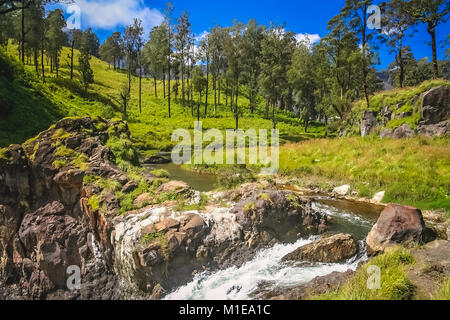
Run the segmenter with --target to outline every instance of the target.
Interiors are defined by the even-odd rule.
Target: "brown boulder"
[[[191,189],[187,183],[180,181],[171,181],[162,185],[157,189],[157,193],[175,193],[182,194],[187,192]]]
[[[134,204],[136,207],[140,208],[146,205],[152,204],[153,202],[153,198],[150,193],[144,193],[140,195],[135,199]]]
[[[356,240],[350,234],[338,234],[333,236],[323,238],[307,245],[301,247],[289,254],[283,257],[283,261],[303,261],[329,263],[338,263],[349,259],[357,254],[359,246]]]
[[[406,138],[410,138],[414,136],[415,134],[414,130],[407,124],[403,124],[403,125],[396,129],[393,134],[393,138],[398,139]]]
[[[366,242],[368,255],[375,255],[383,252],[389,246],[395,244],[405,244],[413,242],[422,242],[422,234],[425,228],[425,225],[421,211],[415,208],[407,206],[393,204],[389,204],[382,212],[377,222],[368,235]]]
[[[180,231],[186,233],[188,237],[194,239],[198,237],[202,232],[206,226],[204,221],[199,215],[195,214],[188,214],[188,215],[184,217],[181,221],[181,226]]]
[[[180,222],[172,218],[167,218],[156,224],[154,226],[157,232],[166,232],[172,229],[178,230],[179,226],[180,226]]]

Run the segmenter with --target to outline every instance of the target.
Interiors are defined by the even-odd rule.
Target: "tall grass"
[[[295,176],[307,183],[311,181],[322,182],[330,182],[334,185],[345,184],[351,184],[353,190],[357,191],[361,197],[371,197],[377,192],[386,191],[385,202],[397,202],[417,206],[423,209],[444,208],[450,211],[450,201],[448,193],[450,189],[450,146],[448,138],[420,138],[397,140],[381,140],[377,138],[350,138],[330,140],[311,140],[296,144],[289,144],[282,147],[280,153],[280,159],[281,173]]]

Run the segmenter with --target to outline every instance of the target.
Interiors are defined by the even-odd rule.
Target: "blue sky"
[[[187,10],[190,14],[193,31],[198,35],[210,29],[215,24],[226,26],[231,25],[234,19],[245,22],[254,17],[261,24],[269,25],[271,21],[282,24],[286,22],[286,28],[299,34],[310,34],[309,38],[317,40],[327,34],[327,22],[339,12],[346,0],[317,0],[313,1],[299,0],[270,1],[266,0],[229,0],[225,1],[171,0],[175,8],[174,16],[177,17],[183,10]],[[81,28],[85,29],[89,27],[96,31],[102,41],[114,31],[120,31],[136,17],[142,18],[147,33],[162,21],[162,16],[167,0],[73,0],[80,8]],[[417,27],[418,32],[406,42],[410,45],[416,58],[431,57],[431,48],[428,44],[430,38],[424,25]],[[389,49],[384,46],[379,51],[381,63],[377,68],[383,69],[393,60],[393,56],[389,54]],[[438,41],[443,41],[450,32],[450,21],[438,27],[437,34]],[[444,51],[440,42],[439,47],[439,59],[443,59]],[[67,12],[66,17],[71,16]]]

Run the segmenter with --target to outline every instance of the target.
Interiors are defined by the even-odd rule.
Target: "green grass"
[[[440,284],[440,287],[438,291],[433,298],[433,300],[444,300],[449,301],[450,299],[450,278],[445,280]]]
[[[154,170],[150,172],[155,176],[159,178],[170,178],[170,173],[167,171],[163,169],[156,169],[158,170]]]
[[[11,82],[0,74],[0,98],[8,99],[13,106],[13,112],[5,119],[0,121],[0,146],[6,146],[12,143],[21,143],[42,131],[61,118],[69,116],[103,116],[107,118],[122,118],[120,99],[119,94],[120,88],[126,81],[126,73],[109,68],[108,64],[94,57],[91,61],[91,66],[94,72],[95,81],[85,97],[80,83],[77,69],[79,51],[75,51],[75,71],[74,80],[69,79],[70,70],[68,60],[69,48],[63,48],[61,55],[60,78],[56,79],[56,74],[51,74],[48,66],[46,66],[47,83],[43,83],[36,75],[32,65],[21,66],[17,61],[17,47],[11,43],[7,48],[9,56],[2,53],[2,57],[14,65],[20,77]],[[192,116],[190,108],[182,106],[181,97],[172,97],[172,118],[168,118],[168,102],[163,97],[163,88],[162,81],[157,82],[158,98],[154,93],[153,79],[142,79],[142,113],[139,112],[138,101],[138,79],[133,77],[131,95],[127,120],[136,146],[144,151],[153,150],[170,150],[176,143],[171,141],[171,135],[174,130],[180,128],[192,129],[198,115]],[[324,130],[323,125],[314,123],[306,134],[299,121],[291,112],[281,111],[277,115],[282,142],[302,141],[306,139],[323,136]],[[214,113],[214,94],[209,95],[207,116],[204,115],[204,99],[201,108],[201,118],[205,129],[214,128],[222,130],[233,129],[235,125],[234,115],[230,107],[225,106],[225,98],[222,92],[221,103]],[[246,88],[242,87],[238,103],[241,111],[240,125],[241,129],[256,128],[272,129],[271,119],[263,119],[265,112],[263,101],[256,109],[255,114],[250,113],[248,100],[243,96]],[[198,97],[194,95],[196,102]]]
[[[328,184],[328,189],[338,185],[349,184],[358,192],[360,196],[371,197],[379,191],[386,191],[385,202],[394,202],[416,206],[422,209],[433,209],[444,208],[450,212],[450,199],[448,193],[450,189],[450,146],[448,138],[430,138],[420,137],[412,139],[398,140],[383,140],[373,137],[371,138],[350,138],[331,140],[312,140],[296,144],[282,146],[280,153],[280,172],[285,175],[297,177],[304,186],[311,184],[317,186]]]
[[[415,263],[414,259],[410,252],[405,249],[397,249],[376,257],[364,265],[348,282],[338,289],[317,297],[311,297],[311,299],[318,300],[408,300],[412,298],[414,294],[414,287],[408,279],[406,275],[405,268]],[[377,266],[381,271],[381,288],[377,290],[372,290],[367,287],[368,280],[371,275],[368,271],[369,266]]]
[[[92,196],[88,199],[88,203],[92,210],[95,211],[99,210],[101,201],[102,201],[102,195],[99,195],[97,194]]]
[[[376,93],[370,99],[370,110],[375,111],[378,115],[378,120],[381,120],[380,110],[388,105],[394,116],[397,116],[404,112],[412,112],[411,116],[400,119],[391,120],[386,126],[386,127],[394,130],[404,124],[408,124],[413,129],[417,129],[420,118],[422,100],[420,98],[421,94],[437,86],[450,86],[450,81],[441,79],[426,81],[419,86],[415,87],[398,88],[391,91]],[[367,107],[365,100],[361,100],[354,103],[350,118],[351,119],[359,120],[349,124],[353,128],[348,132],[358,134],[359,132],[359,121]]]
[[[370,138],[321,139],[325,131],[322,124],[312,123],[307,134],[293,113],[279,111],[277,117],[281,140],[281,174],[298,177],[302,184],[331,188],[336,185],[349,183],[361,196],[370,197],[382,190],[386,191],[385,201],[414,205],[424,209],[444,208],[450,211],[450,201],[447,190],[450,190],[450,151],[448,139],[417,138],[395,141]],[[0,147],[23,142],[44,130],[61,118],[69,116],[105,116],[116,120],[122,118],[119,94],[119,89],[126,80],[126,75],[122,70],[114,71],[104,62],[94,58],[90,61],[96,79],[85,97],[79,82],[79,75],[76,70],[74,80],[69,80],[68,48],[64,48],[61,54],[61,67],[59,80],[46,66],[47,82],[43,83],[34,73],[34,66],[29,65],[23,66],[17,61],[17,48],[11,44],[7,47],[8,55],[1,50],[0,63],[6,63],[0,74],[0,99],[14,106],[6,119],[0,119]],[[180,97],[172,99],[172,118],[168,117],[167,100],[163,98],[163,88],[161,80],[157,83],[158,97],[154,94],[153,79],[143,79],[142,93],[142,114],[138,108],[138,80],[133,78],[127,121],[132,138],[124,137],[124,125],[113,133],[106,143],[113,153],[119,168],[125,170],[130,178],[140,183],[141,177],[136,167],[139,154],[155,154],[157,150],[170,151],[177,142],[171,142],[171,133],[181,127],[193,131],[196,115],[192,116],[190,108],[181,106]],[[449,85],[448,81],[434,80],[425,82],[420,86],[379,93],[371,97],[371,109],[378,111],[386,105],[391,106],[406,102],[396,113],[414,111],[413,116],[391,122],[387,125],[393,129],[406,122],[416,129],[420,109],[418,103],[407,102],[436,85]],[[233,166],[197,166],[191,169],[217,173],[220,187],[229,189],[244,182],[255,181],[259,167]],[[216,128],[222,131],[234,128],[235,122],[232,111],[224,103],[224,94],[215,113],[212,93],[209,97],[208,115],[204,115],[204,103],[201,107],[204,130]],[[240,94],[239,103],[241,111],[240,127],[245,130],[250,128],[271,130],[272,121],[264,118],[265,109],[263,103],[257,106],[255,114],[250,114],[248,100]],[[65,161],[76,167],[86,168],[86,158],[72,156],[70,150],[60,149],[61,161]],[[356,120],[366,108],[364,100],[355,103],[353,113]],[[125,208],[132,208],[132,200],[128,194],[122,201]],[[61,130],[56,132],[54,139],[60,141],[69,135]],[[98,121],[96,130],[106,130],[105,124]],[[355,123],[354,133],[360,132]],[[78,62],[76,50],[74,61]]]

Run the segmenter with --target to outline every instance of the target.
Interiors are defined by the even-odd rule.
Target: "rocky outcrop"
[[[370,232],[366,240],[366,247],[368,255],[375,255],[383,252],[388,247],[397,244],[406,244],[414,242],[421,243],[422,241],[422,236],[425,229],[425,225],[421,211],[415,208],[401,205],[389,204],[381,214],[377,222]]]
[[[166,164],[171,163],[170,155],[162,154],[159,154],[145,158],[142,162],[144,164]]]
[[[294,233],[295,236],[304,229],[308,230],[314,233],[323,233],[326,229],[327,217],[315,212],[311,208],[311,200],[303,199],[290,192],[274,190],[268,190],[254,195],[239,202],[231,211],[236,217],[238,223],[242,225],[244,229],[249,231],[256,230],[259,232],[267,233],[275,237],[289,237],[289,233]],[[300,229],[294,230],[293,226]]]
[[[316,277],[311,281],[303,285],[290,288],[277,288],[269,290],[268,292],[263,290],[265,288],[261,288],[253,293],[253,296],[258,299],[271,300],[288,300],[293,301],[310,299],[312,297],[327,293],[338,288],[348,282],[355,273],[352,269],[345,272],[335,272],[328,274],[330,275]]]
[[[323,238],[307,245],[303,246],[283,257],[282,261],[305,261],[312,262],[333,263],[337,263],[345,261],[351,258],[357,254],[359,246],[356,240],[350,234],[339,234]]]
[[[372,131],[378,124],[377,122],[376,113],[372,111],[366,110],[364,113],[361,124],[360,128],[361,132],[361,136],[365,137],[369,135]]]
[[[98,192],[98,188],[84,183],[84,176],[92,175],[114,180],[124,184],[128,181],[126,175],[116,168],[113,163],[114,155],[103,144],[113,135],[130,135],[124,122],[107,122],[101,119],[80,118],[62,120],[48,130],[21,146],[10,146],[0,160],[0,283],[3,296],[30,299],[117,299],[133,295],[120,281],[111,268],[113,258],[109,236],[111,228],[109,217],[118,213],[118,206],[114,198],[105,193],[103,198],[98,197],[106,209],[103,213],[89,205],[89,199]],[[68,290],[66,283],[68,266],[76,266],[80,269],[81,287],[76,290]]]
[[[190,280],[196,272],[244,264],[262,248],[287,239],[297,239],[299,233],[316,233],[325,231],[327,218],[312,211],[310,202],[286,191],[267,190],[249,185],[239,191],[239,204],[227,201],[233,208],[216,208],[206,214],[197,211],[177,212],[171,206],[157,203],[173,197],[187,205],[200,202],[200,195],[183,182],[172,181],[152,186],[153,181],[162,181],[144,172],[139,173],[140,182],[136,182],[136,171],[131,177],[115,165],[116,157],[125,154],[120,150],[114,150],[120,138],[126,145],[130,145],[128,128],[125,122],[85,118],[65,119],[22,146],[16,145],[2,151],[0,161],[0,297],[23,299],[124,299],[142,298],[159,299],[168,291]],[[80,287],[70,289],[67,284],[70,270],[80,270]],[[137,210],[123,213],[119,196],[136,205]],[[152,185],[140,195],[135,193],[143,185]],[[113,151],[105,146],[111,144]]]
[[[361,135],[364,137],[376,131],[379,132],[382,139],[389,138],[395,139],[410,138],[417,134],[425,136],[447,136],[450,132],[450,85],[444,85],[435,87],[424,93],[418,94],[399,103],[388,105],[381,107],[379,111],[375,110],[365,110],[363,114],[359,115],[360,120],[359,124]]]
[[[423,95],[423,105],[418,130],[419,134],[427,136],[444,136],[450,133],[450,125],[449,121],[450,117],[450,86],[440,86],[430,90]]]

